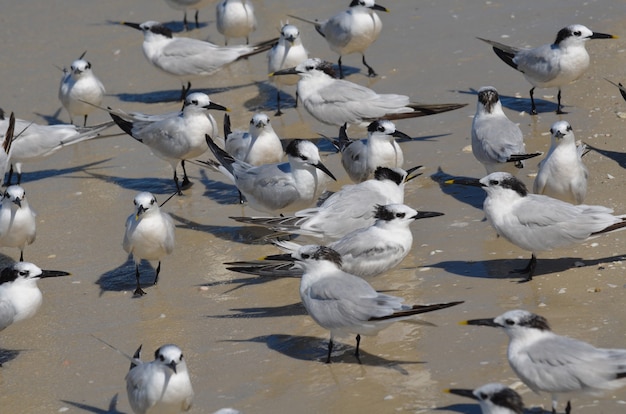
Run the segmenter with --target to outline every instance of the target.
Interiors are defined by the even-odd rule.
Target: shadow
[[[60,107],[51,115],[47,115],[34,112],[34,114],[45,120],[48,125],[65,124],[69,123],[69,115],[67,121],[67,122],[61,119],[60,115],[63,109],[64,108]]]
[[[159,103],[180,102],[182,83],[181,88],[157,91],[134,93],[127,92],[123,93],[107,95],[115,97],[121,101],[126,102],[135,102],[151,104],[154,103]],[[256,85],[263,82],[251,82],[253,83],[215,88],[193,88],[186,93],[188,94],[198,92],[205,93],[211,97],[217,94],[227,92],[238,89]],[[202,82],[202,77],[195,81],[198,83]]]
[[[18,350],[12,350],[0,348],[0,366],[15,359],[20,353],[22,351]]]
[[[212,318],[223,319],[252,318],[264,318],[273,317],[296,316],[307,315],[306,310],[301,302],[281,306],[271,307],[238,308],[228,310],[240,313],[235,314],[219,315],[211,315],[206,317]]]
[[[182,224],[175,227],[179,228],[186,229],[208,233],[223,240],[251,245],[272,244],[266,237],[274,233],[267,228],[256,226],[235,226],[231,227],[225,226],[218,226],[199,223],[177,215],[173,213],[169,213],[174,220]]]
[[[253,343],[263,343],[270,349],[293,359],[305,361],[325,361],[327,356],[328,348],[328,340],[315,337],[305,336],[297,336],[281,334],[273,334],[271,335],[254,337],[249,339],[237,340],[224,340],[219,342],[244,343],[244,342]],[[370,366],[385,367],[399,372],[403,375],[410,374],[399,364],[421,364],[424,362],[414,361],[393,361],[369,353],[360,348],[360,358],[363,366]],[[332,356],[330,367],[338,363],[359,364],[353,353],[354,347],[335,341]],[[361,342],[361,346],[366,341],[367,337]]]
[[[454,404],[442,407],[435,408],[434,411],[449,411],[456,412],[464,414],[481,414],[482,412],[480,405],[476,403],[472,404]]]
[[[514,96],[504,95],[500,94],[500,90],[498,89],[499,96],[502,106],[513,111],[530,113],[531,103],[529,94],[527,99]],[[534,101],[535,101],[537,113],[545,113],[556,112],[557,103],[538,98],[535,95]],[[451,90],[456,93],[478,96],[478,91],[471,87],[470,89],[465,91],[461,90]],[[568,106],[563,105],[563,110]]]
[[[130,254],[125,262],[113,269],[101,274],[95,284],[100,286],[100,292],[99,296],[101,296],[107,291],[119,292],[126,291],[132,292],[136,289],[135,264]],[[154,284],[155,270],[148,261],[142,260],[139,266],[140,278],[140,283],[142,288],[151,288]]]
[[[84,411],[99,414],[125,414],[117,410],[118,394],[115,394],[112,398],[107,409],[102,409],[97,407],[82,403],[75,402],[67,400],[59,400],[65,403],[71,405]]]
[[[186,31],[182,20],[178,21],[159,22],[164,26],[168,28],[175,33],[180,33],[191,32],[191,31],[204,28],[209,27],[209,22],[199,22],[199,28],[196,28],[195,22],[193,17],[195,10],[190,10],[190,15],[188,15],[188,26],[194,29]],[[108,25],[122,26],[127,28],[131,33],[140,34],[140,31],[137,30],[124,25],[119,21],[107,20],[105,24]],[[136,21],[136,23],[141,23],[144,21]]]
[[[61,176],[77,172],[87,172],[85,173],[90,174],[88,171],[90,167],[92,167],[108,162],[113,158],[108,158],[102,160],[89,163],[74,167],[67,168],[61,169],[49,169],[41,170],[33,172],[23,172],[21,180],[22,185],[26,182],[31,182],[53,177]]]
[[[624,152],[613,151],[601,149],[585,143],[588,149],[596,152],[603,156],[604,156],[616,162],[621,168],[626,168],[626,153]]]
[[[446,184],[445,181],[456,178],[460,176],[451,175],[445,172],[438,166],[437,172],[431,175],[430,178],[439,184],[440,188],[443,193],[452,197],[462,203],[464,203],[481,210],[486,197],[486,193],[483,189],[478,187],[454,184]]]
[[[168,178],[135,178],[117,177],[93,172],[85,171],[90,177],[98,179],[108,183],[114,184],[122,188],[138,192],[145,191],[150,192],[156,195],[169,195],[176,190],[172,177]],[[84,177],[75,177],[79,179]]]

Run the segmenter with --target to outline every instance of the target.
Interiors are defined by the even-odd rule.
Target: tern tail
[[[483,41],[491,45],[494,51],[497,55],[502,60],[510,66],[517,70],[518,69],[517,65],[513,60],[515,56],[520,49],[497,42],[490,40],[478,37],[478,39]]]
[[[437,304],[425,305],[413,305],[411,308],[392,313],[394,314],[381,317],[373,317],[368,320],[371,321],[376,321],[400,318],[423,313],[434,311],[447,308],[458,305],[464,303],[464,301],[454,301],[456,302],[441,303]]]

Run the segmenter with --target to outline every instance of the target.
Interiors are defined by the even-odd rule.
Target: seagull
[[[158,261],[154,283],[157,284],[161,266],[161,258],[172,253],[175,243],[175,226],[170,215],[161,211],[154,195],[148,192],[140,192],[134,197],[135,212],[128,217],[126,221],[123,247],[126,252],[132,255],[135,262],[136,289],[133,294],[141,296],[147,294],[141,289],[140,280],[139,265],[142,259],[152,261]]]
[[[308,59],[308,52],[303,45],[300,36],[299,29],[293,25],[288,23],[281,26],[279,41],[268,51],[268,75],[287,68],[293,67]],[[280,108],[280,89],[282,85],[296,85],[300,77],[296,75],[286,76],[274,77],[271,78],[277,87],[277,110],[274,116],[279,116],[283,113]],[[297,107],[298,101],[298,96],[296,92],[295,107]]]
[[[231,179],[242,195],[246,198],[253,209],[272,213],[280,211],[293,211],[309,206],[316,201],[323,192],[327,181],[326,176],[336,180],[334,176],[321,161],[318,149],[312,142],[295,138],[288,144],[286,151],[288,162],[255,166],[235,159],[215,144],[208,134],[206,139],[210,149],[219,162],[211,160],[204,163],[221,172]]]
[[[81,57],[77,60],[73,61],[69,70],[64,69],[64,73],[59,86],[58,97],[64,107],[70,116],[70,123],[73,123],[73,118],[77,116],[84,116],[83,126],[86,126],[88,115],[94,110],[94,106],[97,106],[101,104],[106,91],[103,85],[93,72],[91,63]]]
[[[179,194],[182,194],[181,190],[191,185],[185,169],[185,160],[197,157],[206,152],[208,148],[205,139],[205,134],[216,134],[218,130],[215,120],[207,111],[216,110],[228,111],[228,108],[211,101],[207,94],[196,92],[188,95],[185,99],[182,111],[154,121],[130,121],[124,118],[117,113],[110,111],[111,117],[124,132],[146,145],[159,157],[169,162],[174,172],[174,181]],[[176,170],[179,163],[183,165],[183,175],[182,187],[179,184]]]
[[[626,349],[602,349],[578,340],[553,333],[546,319],[542,316],[523,310],[512,310],[492,319],[476,319],[463,322],[463,324],[495,327],[503,329],[510,338],[507,355],[511,368],[524,383],[535,392],[547,392],[552,394],[552,412],[556,414],[558,394],[564,393],[581,392],[596,394],[626,385]],[[572,406],[568,400],[565,412],[569,414]]]
[[[508,172],[496,172],[479,179],[454,178],[445,183],[480,186],[488,193],[483,206],[486,218],[499,235],[515,245],[532,253],[528,266],[518,272],[527,274],[524,282],[532,280],[536,265],[536,252],[549,250],[582,242],[605,233],[626,228],[626,221],[623,217],[613,215],[613,210],[604,206],[592,205],[575,205],[544,195],[529,193],[524,183]]]
[[[165,0],[166,4],[167,4],[172,8],[176,10],[184,10],[184,17],[183,22],[185,30],[189,30],[187,18],[187,9],[195,9],[195,22],[196,28],[200,27],[198,19],[199,9],[200,9],[210,2],[207,0]]]
[[[252,4],[249,0],[222,0],[216,4],[216,24],[218,32],[225,36],[225,46],[230,38],[246,38],[246,44],[249,44],[249,34],[256,30],[257,22],[254,13],[254,8]]]
[[[322,238],[327,241],[340,239],[350,232],[373,225],[376,220],[375,214],[377,205],[400,204],[404,203],[404,191],[405,183],[419,175],[408,175],[419,167],[412,168],[408,172],[399,168],[392,168],[380,167],[375,170],[374,178],[358,184],[351,184],[343,186],[339,191],[332,194],[319,206],[297,211],[293,216],[269,217],[229,217],[235,221],[268,227],[279,232],[312,236]]]
[[[375,11],[389,12],[387,8],[376,4],[374,0],[352,0],[348,9],[339,13],[328,19],[321,21],[306,19],[292,15],[288,16],[314,25],[317,32],[324,37],[331,49],[339,55],[338,65],[341,79],[343,78],[342,61],[342,56],[354,53],[360,53],[362,57],[362,63],[368,70],[368,77],[376,77],[377,75],[373,68],[366,62],[364,53],[367,48],[378,39],[382,28],[382,22]]]
[[[416,220],[440,216],[444,213],[424,211],[419,212],[404,204],[391,204],[382,206],[378,205],[375,210],[375,223],[371,226],[353,231],[327,246],[340,254],[342,263],[342,270],[360,277],[368,278],[382,274],[395,267],[408,255],[413,244],[413,236],[409,225]],[[288,265],[294,261],[292,255],[302,246],[294,242],[277,240],[272,242],[287,254],[269,256],[261,260],[246,262],[230,262],[227,269],[247,274],[266,275],[276,275],[273,268],[277,266],[280,271],[280,276],[301,276],[302,269]]]
[[[11,145],[10,168],[6,184],[10,185],[14,167],[17,174],[17,184],[21,184],[22,168],[23,163],[33,161],[48,156],[65,147],[87,140],[99,137],[101,132],[115,124],[113,121],[89,127],[78,127],[72,124],[41,125],[30,121],[19,119],[14,120],[14,137]],[[9,124],[10,120],[6,119],[4,111],[0,110],[0,130],[4,130]]]
[[[244,45],[221,47],[209,42],[185,37],[174,37],[171,30],[160,23],[155,21],[148,21],[143,23],[122,22],[122,24],[142,31],[144,35],[143,48],[144,55],[151,64],[167,74],[180,78],[183,82],[181,97],[182,101],[191,87],[191,79],[212,75],[227,65],[241,59],[269,50],[279,38],[272,39],[252,45]]]
[[[300,296],[303,304],[311,318],[320,326],[331,331],[326,362],[330,364],[334,337],[350,334],[356,334],[356,347],[355,354],[357,361],[361,363],[359,352],[360,334],[372,336],[397,321],[409,318],[414,315],[447,308],[463,303],[462,301],[425,305],[402,305],[402,298],[376,292],[372,286],[362,278],[345,272],[341,270],[341,255],[329,247],[314,245],[306,245],[292,255],[296,262],[303,270],[300,287]]]
[[[43,270],[31,263],[20,261],[13,264],[5,268],[0,271],[0,331],[1,331],[16,322],[32,317],[38,310],[42,303],[42,294],[37,285],[37,280],[44,278],[58,277],[70,275],[70,273],[53,270]]]
[[[340,79],[336,79],[331,63],[323,61],[317,58],[310,58],[294,67],[273,72],[272,76],[300,74],[300,79],[297,85],[297,92],[306,110],[316,119],[324,124],[340,126],[347,124],[353,124],[360,125],[365,127],[375,120],[384,119],[392,120],[425,116],[453,110],[466,106],[466,104],[427,104],[411,103],[408,96],[393,94],[379,94],[370,89],[355,83]]]
[[[581,160],[585,146],[577,147],[574,134],[571,125],[566,121],[556,121],[551,128],[551,147],[545,159],[540,162],[538,172],[533,185],[533,193],[542,194],[575,204],[582,204],[586,195],[589,172]]]
[[[481,408],[482,414],[523,414],[524,410],[524,405],[521,396],[514,390],[500,383],[489,383],[473,390],[469,389],[449,389],[445,391],[452,394],[470,398],[478,401]]]
[[[355,140],[350,140],[347,136],[344,127],[341,127],[339,141],[337,141],[336,146],[341,153],[341,161],[342,165],[352,181],[356,183],[359,183],[372,178],[373,174],[377,167],[386,167],[391,168],[398,167],[402,167],[404,159],[402,150],[394,138],[401,138],[407,140],[413,139],[402,132],[397,130],[393,122],[386,120],[378,120],[369,124],[367,128],[368,134],[367,139]]]
[[[522,73],[528,82],[534,86],[530,89],[531,107],[531,114],[537,114],[533,95],[535,87],[544,88],[558,88],[557,114],[563,114],[561,102],[561,88],[566,85],[580,78],[589,67],[590,59],[585,47],[585,42],[590,39],[609,39],[618,37],[609,34],[594,32],[579,23],[560,29],[553,44],[548,44],[530,49],[521,49],[490,40],[478,38],[492,46],[495,53],[507,64]]]
[[[134,414],[163,413],[178,413],[182,411],[189,411],[192,405],[194,394],[186,363],[181,350],[177,345],[167,344],[162,346],[155,351],[155,359],[150,362],[143,362],[139,359],[142,346],[138,348],[133,357],[131,367],[126,377],[126,386],[128,399]]]
[[[262,113],[255,113],[250,121],[248,132],[240,131],[231,131],[230,126],[230,117],[226,113],[224,117],[224,127],[225,151],[236,159],[255,166],[280,162],[284,156],[284,151],[279,137],[275,132],[267,115]]]
[[[523,135],[518,125],[509,120],[503,111],[497,90],[491,86],[479,88],[476,113],[473,119],[471,133],[472,151],[476,159],[484,165],[488,174],[499,171],[505,171],[513,173],[512,169],[506,166],[511,165],[519,169],[524,167],[524,160],[541,155],[541,153],[526,153]]]
[[[7,187],[1,198],[0,217],[0,246],[9,247],[16,247],[20,249],[20,261],[24,261],[23,254],[25,246],[34,243],[36,236],[36,214],[30,207],[25,195],[25,191],[20,185],[12,185]]]

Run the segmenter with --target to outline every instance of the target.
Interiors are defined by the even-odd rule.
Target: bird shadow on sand
[[[64,124],[68,124],[69,122],[69,117],[66,121],[60,118],[60,115],[63,108],[59,107],[54,113],[50,115],[42,114],[35,112],[33,113],[44,120],[45,120],[48,125]]]
[[[157,178],[153,177],[147,178],[131,178],[114,176],[88,171],[84,172],[89,175],[89,177],[101,180],[105,182],[114,184],[122,188],[138,192],[144,191],[152,193],[156,195],[171,195],[176,189],[172,178]],[[75,177],[78,178],[86,178],[84,177]]]
[[[499,89],[498,92],[502,106],[513,111],[530,113],[532,103],[531,102],[530,97],[524,98],[500,94]],[[557,104],[554,102],[539,98],[535,96],[534,100],[536,105],[536,109],[537,113],[548,113],[556,111]],[[469,88],[468,90],[451,90],[456,93],[478,96],[478,91],[473,88]],[[563,105],[563,109],[565,109],[566,105]]]
[[[188,15],[188,26],[192,28],[192,30],[186,30],[184,24],[183,20],[177,21],[173,21],[175,20],[165,22],[161,21],[160,24],[170,29],[174,33],[183,33],[192,32],[199,29],[205,28],[210,26],[210,22],[198,22],[199,27],[197,29],[194,19],[195,10]],[[93,25],[105,25],[124,26],[122,21],[108,20],[104,23],[97,23]],[[136,29],[126,26],[129,32],[140,33]],[[135,22],[140,24],[143,22]]]
[[[442,168],[438,167],[437,172],[431,175],[430,178],[439,184],[441,191],[445,194],[454,198],[459,202],[464,203],[481,210],[486,196],[484,189],[478,187],[454,184],[445,184],[446,181],[454,178],[458,178],[459,176],[452,175],[442,170]]]
[[[126,291],[133,292],[136,287],[135,268],[135,263],[130,254],[126,261],[117,267],[101,274],[95,284],[100,286],[100,292],[99,297],[108,291],[119,292]],[[139,266],[140,276],[140,283],[142,288],[151,288],[154,284],[155,270],[148,261],[142,260]]]
[[[588,149],[596,152],[603,156],[608,158],[616,162],[621,168],[626,168],[626,152],[621,152],[602,149],[593,146],[586,143]]]
[[[37,181],[53,177],[62,176],[78,172],[83,172],[90,173],[87,171],[91,168],[110,161],[112,158],[105,159],[85,164],[78,166],[60,169],[47,169],[31,172],[22,172],[21,183]],[[12,181],[16,183],[16,174],[14,171]],[[67,177],[71,179],[75,177]],[[8,172],[6,177],[8,177]]]
[[[470,403],[466,404],[454,404],[442,407],[435,408],[434,411],[447,411],[456,412],[464,414],[481,414],[482,412],[479,404],[473,404]]]
[[[273,334],[269,335],[253,337],[248,339],[234,340],[224,340],[219,342],[244,343],[259,343],[264,344],[270,349],[293,359],[312,362],[319,361],[325,361],[328,349],[328,340],[315,337],[305,336],[298,336],[282,334]],[[353,354],[354,348],[339,342],[334,341],[333,353],[331,359],[332,363],[327,365],[331,368],[334,364],[343,363],[352,364],[363,367],[370,366],[390,368],[404,375],[410,375],[401,365],[416,364],[422,364],[425,362],[415,361],[396,361],[390,360],[368,353],[361,348],[360,353],[361,365]]]
[[[151,104],[157,103],[180,102],[181,92],[181,88],[177,89],[172,89],[156,91],[132,93],[128,92],[106,95],[115,97],[123,102],[135,102]],[[194,88],[187,91],[187,95],[196,92],[201,92],[206,94],[212,98],[211,100],[219,103],[219,99],[213,99],[214,95],[252,86],[253,86],[259,82],[253,82],[251,83],[215,88]]]
[[[243,318],[247,319],[254,318],[285,317],[307,315],[306,310],[301,302],[291,304],[278,306],[266,307],[238,308],[228,309],[235,313],[220,315],[208,315],[207,318],[226,319],[234,319]]]
[[[0,367],[4,364],[9,362],[16,358],[21,352],[21,350],[12,350],[8,349],[0,348]]]
[[[102,409],[95,406],[90,405],[83,403],[76,402],[67,400],[59,400],[65,403],[71,405],[83,411],[98,414],[125,414],[122,412],[117,410],[118,394],[115,394],[112,398],[107,409]]]
[[[523,281],[526,276],[513,270],[525,268],[530,258],[530,254],[528,258],[520,259],[497,259],[471,262],[465,261],[445,261],[427,265],[425,266],[442,269],[449,273],[467,277],[480,278],[503,279],[516,279],[516,281]],[[556,273],[561,273],[576,267],[594,267],[597,269],[603,269],[605,264],[617,261],[622,261],[626,259],[625,255],[612,256],[594,259],[585,259],[578,257],[544,258],[538,257],[537,262],[537,266],[533,278]]]

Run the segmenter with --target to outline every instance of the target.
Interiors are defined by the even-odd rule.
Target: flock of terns
[[[411,250],[413,238],[409,225],[418,219],[442,216],[439,212],[417,211],[404,204],[404,185],[417,175],[414,169],[404,170],[400,141],[412,138],[396,129],[393,120],[432,115],[465,107],[462,103],[429,104],[412,102],[407,95],[381,94],[344,78],[341,56],[358,53],[371,78],[378,75],[365,58],[365,51],[381,33],[382,24],[375,11],[388,11],[373,0],[353,0],[348,9],[321,21],[289,16],[311,24],[338,56],[339,77],[331,63],[308,55],[293,24],[282,25],[280,38],[249,45],[249,35],[256,27],[253,8],[249,0],[222,0],[216,7],[217,29],[224,35],[226,47],[175,34],[167,27],[155,21],[121,23],[144,33],[143,54],[154,67],[181,80],[181,111],[152,115],[102,107],[105,90],[83,53],[63,74],[58,95],[73,124],[41,126],[1,113],[0,129],[6,132],[0,157],[0,173],[9,172],[0,210],[0,245],[20,249],[20,261],[0,272],[0,330],[35,314],[43,298],[35,282],[40,278],[66,276],[67,272],[44,270],[24,260],[24,248],[35,241],[36,220],[21,184],[22,164],[82,141],[99,137],[104,130],[114,125],[149,148],[157,156],[171,164],[176,193],[181,195],[191,184],[184,165],[210,149],[215,158],[201,163],[224,174],[238,189],[241,200],[268,217],[231,217],[238,221],[266,227],[275,232],[272,242],[286,253],[259,260],[227,263],[230,270],[262,276],[300,276],[300,298],[310,317],[331,332],[326,362],[331,363],[334,336],[356,335],[355,355],[358,361],[361,335],[374,335],[397,320],[462,304],[456,301],[424,305],[405,305],[402,298],[375,291],[366,279],[393,269]],[[496,88],[483,86],[478,92],[477,110],[472,125],[472,152],[489,174],[480,180],[457,176],[446,183],[479,186],[487,192],[483,212],[499,236],[532,253],[523,281],[531,281],[536,265],[536,253],[568,245],[626,227],[626,221],[607,207],[584,205],[588,172],[582,161],[587,148],[577,145],[569,122],[559,121],[552,126],[552,146],[540,165],[532,192],[515,176],[526,160],[543,154],[526,152],[522,132],[504,114]],[[229,114],[224,117],[223,138],[211,111],[230,111],[201,92],[190,92],[192,80],[214,74],[225,66],[260,53],[268,53],[268,72],[277,85],[276,116],[281,115],[281,86],[297,84],[295,106],[301,105],[316,121],[339,128],[339,138],[333,142],[352,184],[320,199],[334,175],[322,162],[317,146],[308,140],[294,139],[284,146],[264,113],[253,114],[248,131],[231,130]],[[534,391],[552,393],[552,411],[557,411],[557,394],[572,392],[595,392],[622,386],[626,375],[626,350],[596,348],[580,341],[554,334],[544,317],[516,309],[492,319],[469,320],[466,324],[499,327],[510,336],[508,362],[523,382]],[[580,78],[590,64],[584,44],[587,40],[616,38],[576,24],[560,29],[554,43],[531,49],[519,49],[483,38],[503,61],[523,74],[532,85],[530,114],[537,114],[533,94],[535,88],[558,88],[557,114],[563,114],[560,88]],[[134,413],[188,411],[194,394],[182,351],[170,343],[156,350],[153,362],[140,361],[140,347],[132,358],[126,381],[129,401]],[[162,259],[175,250],[175,225],[151,192],[139,192],[134,199],[135,210],[126,221],[123,247],[136,261],[136,297],[146,294],[140,283],[139,263],[143,260],[158,262],[153,285],[159,280]],[[450,389],[451,393],[478,399],[484,413],[523,413],[523,402],[516,392],[501,384],[488,384],[474,390]],[[165,0],[174,8],[185,10],[184,23],[188,28],[187,9],[200,8],[203,0]],[[108,111],[113,121],[88,127],[88,115],[99,108]],[[350,125],[367,127],[367,139],[351,139],[346,135]],[[290,239],[295,235],[317,238],[320,244],[300,245]],[[227,45],[235,38],[246,39],[243,45]],[[18,184],[10,185],[15,169]]]

